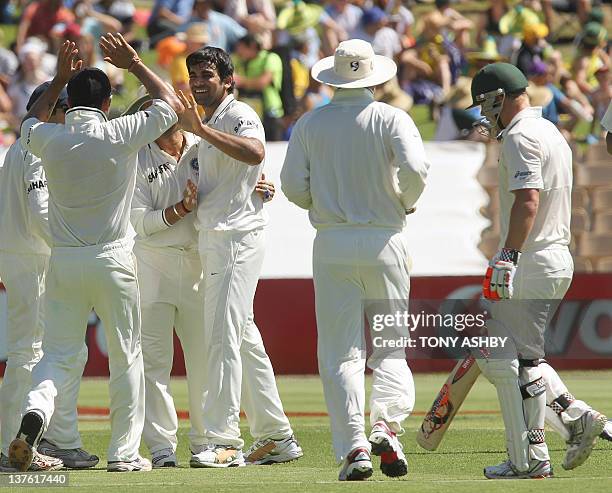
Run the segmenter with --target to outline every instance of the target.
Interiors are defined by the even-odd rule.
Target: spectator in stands
[[[220,48],[227,52],[231,52],[236,42],[247,34],[247,30],[236,21],[229,16],[214,10],[212,0],[195,0],[193,14],[189,22],[197,22],[205,24],[208,35],[208,45]]]
[[[177,91],[180,90],[185,94],[190,94],[189,79],[189,75],[186,63],[187,56],[191,53],[209,44],[209,31],[206,23],[202,22],[194,22],[189,24],[187,29],[183,36],[178,36],[180,40],[184,42],[184,49],[182,53],[174,57],[169,67],[169,71],[173,88]]]
[[[394,29],[400,37],[400,41],[403,48],[410,48],[414,46],[416,42],[414,37],[413,30],[415,19],[412,13],[407,7],[402,4],[401,0],[375,0],[374,5],[382,9],[388,17],[388,26]]]
[[[498,47],[501,55],[509,57],[520,47],[522,40],[525,27],[530,24],[536,24],[540,23],[540,19],[536,12],[530,8],[524,2],[520,2],[503,15],[499,22],[499,29],[500,33],[503,37],[503,43],[500,43]]]
[[[539,61],[544,61],[546,57],[545,49],[550,52],[548,43],[546,41],[549,31],[546,25],[542,23],[528,24],[524,26],[523,35],[523,41],[519,49],[510,61],[515,65],[526,75],[527,75],[534,62]]]
[[[612,99],[612,86],[610,76],[610,69],[609,65],[604,65],[596,71],[595,76],[598,82],[598,87],[592,94],[592,102],[594,110],[594,117],[591,128],[591,133],[598,141],[597,131],[595,125],[602,120],[606,111],[609,106]],[[601,132],[603,137],[604,128],[599,131]]]
[[[99,0],[94,6],[95,10],[100,13],[117,19],[121,25],[118,31],[121,33],[126,41],[132,45],[135,40],[135,23],[134,21],[135,7],[131,0]]]
[[[230,16],[246,28],[249,33],[256,35],[262,48],[268,50],[272,48],[273,44],[273,38],[272,34],[276,25],[276,12],[272,0],[225,0],[225,9],[224,13]]]
[[[75,41],[79,51],[79,56],[83,61],[83,65],[87,67],[95,67],[105,72],[108,77],[115,92],[121,92],[124,81],[124,77],[123,70],[119,69],[113,65],[103,60],[98,50],[98,41],[92,34],[85,32],[81,32],[80,36]],[[66,38],[72,40],[71,38]]]
[[[235,69],[234,76],[235,85],[238,90],[238,99],[248,103],[258,114],[262,120],[267,141],[281,141],[283,131],[282,124],[282,118],[284,114],[282,101],[280,92],[282,83],[283,73],[282,59],[276,54],[263,49],[256,37],[249,33],[238,41],[233,59]]]
[[[26,105],[35,88],[47,80],[51,78],[50,74],[43,70],[43,58],[45,54],[44,45],[38,42],[28,40],[21,48],[18,54],[20,64],[18,69],[10,84],[7,92],[13,103],[13,111],[16,118],[20,121],[26,113]]]
[[[10,79],[16,72],[19,64],[16,54],[12,51],[3,47],[2,43],[4,40],[4,35],[3,31],[0,31],[0,84],[7,85]]]
[[[469,33],[474,27],[473,22],[462,15],[450,6],[452,0],[435,0],[435,4],[436,8],[423,16],[422,20],[423,24],[423,29],[422,36],[429,41],[440,35],[448,41],[452,41],[460,50],[466,49],[469,45]]]
[[[71,11],[63,6],[62,0],[38,0],[29,4],[25,9],[19,24],[16,41],[16,50],[18,53],[28,37],[39,37],[46,41],[49,46],[52,43],[51,34],[53,26],[60,23],[69,23],[74,20],[74,16]]]
[[[589,97],[598,86],[598,82],[595,74],[602,66],[609,66],[610,62],[610,58],[604,49],[607,41],[607,31],[600,23],[590,22],[585,26],[576,55],[573,61],[571,70],[572,74],[572,78],[575,82],[578,90]]]
[[[93,38],[96,46],[102,35],[108,32],[120,32],[122,28],[121,22],[117,19],[110,15],[105,14],[93,8],[93,0],[76,0],[73,6],[73,10],[75,17],[74,22],[79,25],[83,34],[90,34]]]
[[[151,46],[153,47],[163,38],[173,35],[180,30],[180,27],[187,22],[191,17],[194,0],[155,0],[147,26],[147,33],[150,39]]]
[[[500,53],[502,52],[505,44],[506,44],[503,40],[504,36],[502,36],[499,25],[501,19],[509,10],[508,4],[507,0],[490,0],[488,9],[482,15],[476,30],[476,45],[481,46],[487,37],[492,36],[495,38]],[[504,50],[508,56],[509,50]]]
[[[388,22],[387,16],[383,10],[378,7],[373,7],[364,11],[361,21],[361,27],[355,33],[354,38],[363,40],[369,42],[372,46],[376,54],[385,56],[395,60],[402,50],[401,40],[396,31],[387,26]]]
[[[363,13],[362,9],[351,3],[347,0],[331,0],[325,9],[326,12],[339,27],[338,31],[329,34],[327,42],[327,48],[333,50],[337,47],[340,42],[355,37],[356,32],[359,30]]]
[[[566,13],[575,12],[581,24],[586,23],[592,7],[592,3],[591,0],[540,0],[546,24],[549,29],[553,29],[553,24],[555,16],[555,11],[560,11]]]

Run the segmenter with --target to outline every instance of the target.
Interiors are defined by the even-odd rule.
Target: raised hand
[[[101,37],[99,44],[104,56],[104,60],[119,68],[126,69],[130,69],[133,64],[140,62],[140,59],[137,53],[127,42],[120,33],[113,34],[108,32],[106,35]]]
[[[57,64],[57,80],[65,85],[75,73],[79,71],[82,67],[83,61],[78,59],[78,50],[75,43],[70,41],[65,41],[61,46],[58,53]]]
[[[197,110],[197,104],[192,94],[186,95],[180,90],[176,93],[185,110],[179,119],[179,126],[183,129],[192,133],[197,133],[197,130],[201,128],[202,124],[201,118]]]
[[[184,198],[183,199],[183,207],[189,212],[193,211],[197,205],[197,185],[193,183],[190,178],[187,183],[186,187],[183,193]]]

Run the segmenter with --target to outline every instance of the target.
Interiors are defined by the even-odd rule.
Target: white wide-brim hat
[[[387,57],[375,54],[371,44],[363,40],[351,39],[340,43],[333,56],[327,57],[315,63],[311,70],[312,77],[319,82],[338,88],[363,88],[377,86],[393,78],[397,72],[397,67],[394,61]]]

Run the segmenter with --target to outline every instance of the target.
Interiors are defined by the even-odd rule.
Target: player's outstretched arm
[[[139,57],[137,53],[127,42],[120,33],[113,34],[108,33],[100,38],[100,47],[104,55],[104,60],[114,65],[119,68],[127,70],[135,75],[145,87],[148,93],[152,98],[163,100],[170,105],[175,112],[179,115],[183,113],[184,108],[181,102],[173,91],[169,88],[167,84],[145,65]]]
[[[56,104],[61,91],[73,75],[81,69],[82,65],[82,61],[77,59],[78,51],[75,42],[65,41],[60,48],[58,53],[57,68],[56,74],[47,90],[37,99],[25,116],[23,122],[30,118],[35,118],[41,121],[48,121]]]
[[[205,140],[229,156],[248,165],[258,166],[265,158],[265,148],[262,142],[254,138],[238,136],[216,130],[204,124],[197,112],[197,104],[192,94],[186,96],[182,91],[178,91],[178,96],[185,109],[179,122],[181,128],[198,136]]]

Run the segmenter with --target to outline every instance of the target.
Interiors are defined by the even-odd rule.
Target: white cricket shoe
[[[293,434],[292,436],[279,440],[269,439],[261,440],[254,442],[245,454],[246,465],[268,465],[288,462],[299,459],[303,456],[303,451]]]
[[[90,468],[96,466],[99,461],[99,457],[91,454],[81,448],[71,449],[62,449],[45,439],[43,438],[37,448],[38,452],[47,456],[61,459],[66,468],[75,469],[81,469]]]
[[[175,452],[172,448],[164,448],[152,454],[152,460],[151,460],[153,468],[174,467],[178,467],[178,461]]]
[[[408,466],[402,445],[395,434],[384,421],[379,421],[374,424],[369,439],[372,448],[372,454],[381,457],[381,463],[380,467],[382,472],[389,477],[398,477],[406,475],[408,471]]]
[[[518,472],[510,460],[508,460],[498,465],[485,467],[484,472],[485,477],[489,479],[542,479],[552,477],[553,473],[550,461],[530,460],[530,469],[525,472]]]
[[[590,455],[598,437],[603,431],[606,426],[607,420],[606,416],[594,410],[589,410],[582,415],[579,419],[575,420],[568,424],[568,428],[570,432],[570,439],[566,442],[568,446],[565,458],[561,466],[567,470],[573,469],[584,463]]]
[[[197,454],[193,454],[190,461],[190,466],[193,468],[214,468],[237,467],[245,465],[244,457],[241,450],[236,449],[232,446],[209,444],[203,451]]]
[[[356,448],[349,453],[345,459],[339,474],[339,481],[358,481],[367,479],[372,475],[373,471],[371,459],[369,451],[365,448]]]
[[[147,472],[152,470],[152,466],[150,461],[140,456],[137,457],[137,458],[131,461],[109,461],[107,465],[107,472]]]
[[[33,454],[33,459],[31,464],[27,470],[33,472],[50,471],[54,471],[58,470],[63,469],[65,465],[61,459],[55,457],[49,456],[42,454],[35,450]]]

